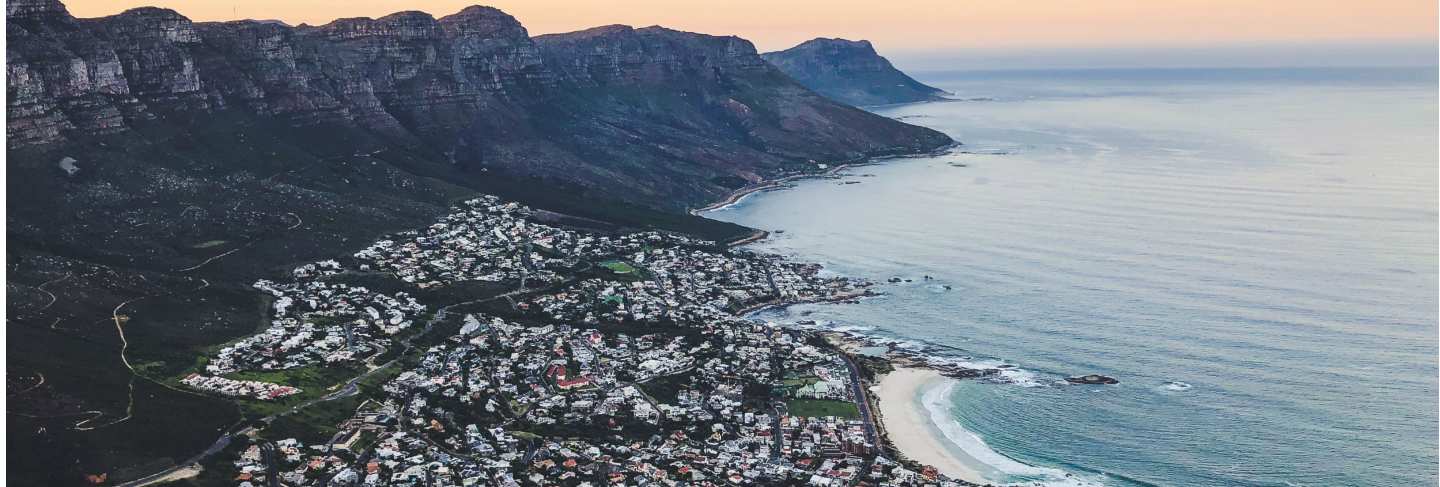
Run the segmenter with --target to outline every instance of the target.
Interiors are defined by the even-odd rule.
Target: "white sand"
[[[953,455],[947,441],[931,427],[928,413],[919,402],[919,396],[923,388],[934,381],[945,380],[944,376],[934,370],[917,368],[897,367],[894,371],[883,376],[873,390],[879,401],[880,418],[890,441],[906,458],[934,467],[941,473],[950,477],[980,484],[989,483],[986,479],[963,461]]]

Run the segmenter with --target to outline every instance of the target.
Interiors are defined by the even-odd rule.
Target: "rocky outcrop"
[[[7,146],[21,146],[60,141],[65,134],[74,132],[102,134],[124,130],[126,118],[142,118],[145,114],[131,93],[119,56],[108,43],[98,38],[92,30],[76,22],[57,0],[16,0],[7,2]]]
[[[944,91],[921,83],[895,68],[887,59],[879,55],[868,40],[853,41],[842,39],[817,38],[783,51],[763,54],[765,59],[807,87],[835,100],[857,106],[867,106],[939,100],[943,99]]]

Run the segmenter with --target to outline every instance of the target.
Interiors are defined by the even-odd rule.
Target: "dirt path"
[[[138,377],[175,391],[188,394],[204,396],[194,392],[177,388],[163,382],[155,380],[138,373],[128,359],[128,349],[130,345],[123,326],[129,321],[129,317],[120,313],[126,306],[139,301],[156,297],[178,295],[182,292],[173,292],[160,294],[141,296],[119,303],[112,311],[111,320],[114,324],[121,343],[119,354],[122,363],[130,373],[130,378],[127,388],[127,402],[125,416],[110,422],[91,426],[90,424],[105,415],[102,413],[76,423],[72,428],[77,431],[89,431],[118,424],[129,420],[133,417],[135,388],[135,382]],[[183,294],[198,292],[209,287],[211,282],[201,278],[201,285],[191,290],[183,292]]]
[[[53,293],[45,289],[46,286],[63,281],[73,276],[68,272],[63,276],[43,283],[36,287],[36,289],[41,291],[49,296],[49,301],[39,309],[34,312],[38,314],[45,311],[56,302],[57,298]]]

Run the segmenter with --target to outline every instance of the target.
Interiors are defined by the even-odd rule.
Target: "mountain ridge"
[[[517,141],[492,138],[497,125],[523,127],[536,118],[522,112],[574,88],[595,88],[598,69],[629,70],[630,79],[609,79],[608,86],[631,86],[667,72],[701,91],[703,102],[687,107],[705,121],[671,128],[730,136],[729,159],[763,159],[739,172],[729,168],[712,175],[757,179],[796,159],[840,159],[937,147],[949,141],[941,134],[814,100],[777,77],[748,41],[732,36],[708,36],[655,27],[612,27],[532,38],[516,19],[490,7],[471,7],[440,19],[411,10],[376,18],[345,18],[319,26],[294,26],[246,21],[192,23],[170,9],[140,8],[97,19],[72,19],[57,1],[25,0],[9,3],[19,34],[8,65],[20,84],[9,87],[20,96],[7,107],[13,127],[7,132],[7,146],[45,145],[78,136],[126,131],[137,120],[151,120],[155,109],[210,111],[240,109],[262,116],[288,117],[295,125],[342,121],[402,142],[435,145],[459,160],[485,158],[507,169],[534,162],[503,157],[498,149]],[[721,83],[734,81],[717,76],[707,80],[703,69],[737,71],[726,76],[753,77],[775,93],[756,92],[761,99],[778,94],[801,101],[799,110],[768,121],[784,133],[761,140],[714,129],[747,122],[736,102],[749,106],[765,100],[734,100]],[[563,49],[551,49],[549,62],[539,55],[543,43],[604,51],[588,59],[564,58]],[[690,203],[715,197],[725,189],[691,181],[702,194],[669,194]],[[546,156],[584,168],[598,164],[563,149]],[[785,147],[786,140],[814,135],[824,139],[802,148]],[[29,40],[64,30],[59,47]],[[829,116],[845,116],[849,124],[830,124]],[[840,135],[823,130],[858,127]],[[571,140],[554,140],[547,147],[562,146]],[[865,135],[879,127],[887,136]],[[537,173],[533,164],[518,173]],[[611,65],[596,62],[607,55]],[[587,63],[582,74],[575,62]]]

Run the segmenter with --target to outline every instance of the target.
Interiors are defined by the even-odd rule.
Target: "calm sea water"
[[[1097,483],[1108,485],[1436,485],[1437,471],[1437,102],[1435,68],[1425,69],[1074,71],[922,74],[921,79],[972,101],[888,107],[877,112],[944,131],[966,144],[958,153],[852,169],[844,181],[812,180],[793,189],[755,195],[710,217],[783,232],[759,247],[828,265],[833,272],[875,280],[887,295],[854,305],[796,306],[769,319],[808,320],[913,342],[937,353],[1016,365],[1012,383],[956,382],[936,385],[916,399],[929,407],[934,425],[996,482]],[[1120,379],[1117,386],[1062,386],[1065,375],[1101,373]],[[908,283],[882,283],[893,276],[913,279]]]

